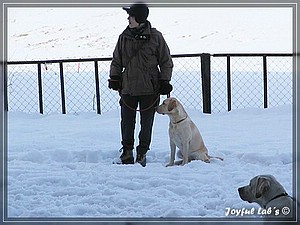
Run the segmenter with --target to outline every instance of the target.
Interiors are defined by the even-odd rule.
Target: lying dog
[[[259,204],[263,209],[267,209],[265,216],[272,217],[287,217],[291,218],[292,214],[293,213],[288,210],[293,211],[293,200],[286,192],[282,185],[276,180],[274,176],[270,175],[262,175],[254,177],[250,180],[250,184],[242,187],[238,188],[239,195],[241,199],[250,203],[255,202]]]
[[[209,163],[211,158],[217,158],[223,160],[222,158],[218,157],[212,157],[208,155],[208,151],[204,143],[201,135],[199,131],[184,109],[182,105],[177,99],[173,98],[168,98],[164,100],[162,104],[157,107],[157,113],[162,114],[166,114],[170,117],[169,129],[169,133],[171,152],[170,162],[165,166],[173,166],[175,158],[176,145],[179,149],[177,156],[183,160],[175,162],[176,165],[184,165],[192,160],[201,160],[205,162]]]

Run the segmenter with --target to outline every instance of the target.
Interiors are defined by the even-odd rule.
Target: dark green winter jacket
[[[159,87],[159,81],[162,80],[170,81],[172,74],[173,64],[169,49],[161,33],[154,28],[151,28],[151,24],[147,21],[141,30],[133,30],[128,27],[125,29],[119,37],[117,44],[113,53],[113,57],[110,68],[110,77],[113,78],[119,77],[122,83],[121,94],[128,94],[133,96],[157,94]]]

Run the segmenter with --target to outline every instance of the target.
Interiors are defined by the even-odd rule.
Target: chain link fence
[[[254,55],[232,56],[217,55],[212,58],[212,93],[213,111],[220,112],[230,109],[245,108],[253,107],[258,108],[263,108],[279,106],[287,104],[291,105],[293,100],[293,57],[289,55],[278,56],[270,54],[270,56],[265,55],[259,56]],[[228,95],[231,95],[231,100],[228,102]],[[228,68],[230,72],[230,77],[228,77]],[[230,62],[228,62],[228,57],[230,57]],[[265,56],[265,66],[264,63],[264,58]]]
[[[20,111],[30,113],[75,113],[88,112],[105,113],[119,108],[119,93],[107,88],[107,81],[111,59],[57,60],[26,62],[7,62],[7,110],[12,111]],[[211,102],[211,112],[222,112],[240,108],[257,107],[255,108],[273,107],[292,103],[293,73],[293,55],[232,55],[210,55],[209,91]],[[195,55],[173,55],[174,66],[172,80],[173,90],[171,95],[179,99],[185,107],[203,111],[203,92],[203,75],[200,70],[203,65],[201,54]],[[162,95],[161,100],[167,97]]]

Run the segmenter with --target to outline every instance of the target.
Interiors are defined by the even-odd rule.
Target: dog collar
[[[281,194],[274,197],[270,200],[264,205],[264,208],[266,208],[267,204],[276,199],[284,196],[288,196],[289,195],[285,192]]]
[[[172,124],[178,124],[182,122],[186,119],[187,119],[188,116],[186,116],[186,117]]]

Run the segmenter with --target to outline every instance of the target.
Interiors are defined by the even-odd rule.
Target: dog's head
[[[262,206],[269,200],[285,191],[284,190],[284,189],[280,183],[271,175],[260,175],[255,177],[250,180],[250,184],[242,187],[238,188],[239,195],[242,200],[247,201],[250,203],[255,202]]]
[[[156,110],[157,112],[157,113],[165,115],[163,114],[172,114],[178,105],[179,103],[177,99],[172,97],[173,98],[168,98],[164,100],[162,104],[158,106]]]

